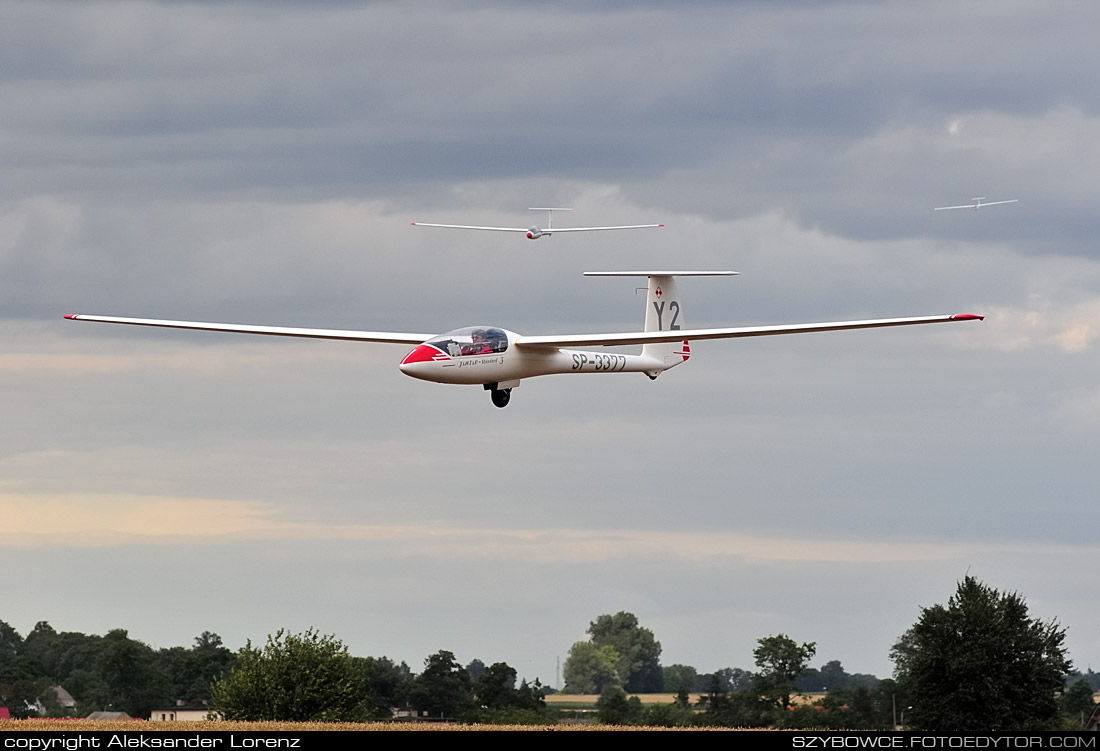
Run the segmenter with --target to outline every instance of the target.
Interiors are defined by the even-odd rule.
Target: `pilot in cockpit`
[[[492,352],[490,343],[486,336],[486,332],[482,329],[476,329],[471,333],[472,345],[470,349],[470,354],[488,354]]]

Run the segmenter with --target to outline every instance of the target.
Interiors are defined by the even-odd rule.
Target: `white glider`
[[[64,317],[73,320],[222,332],[415,345],[400,362],[400,371],[414,378],[439,383],[478,385],[489,391],[496,407],[507,406],[512,388],[519,386],[522,379],[553,374],[642,372],[653,380],[665,371],[690,359],[690,341],[982,320],[982,315],[962,314],[850,321],[697,329],[684,329],[683,313],[676,282],[677,276],[730,276],[736,271],[615,271],[609,272],[585,272],[589,276],[648,276],[648,284],[643,331],[617,333],[524,336],[502,328],[490,326],[465,327],[439,335],[413,333],[335,330],[245,325],[71,314]],[[641,354],[621,354],[569,349],[565,347],[604,347],[642,344]]]
[[[935,211],[961,209],[977,209],[990,206],[1005,204],[1016,203],[1020,199],[1014,199],[986,202],[984,197],[976,197],[972,199],[975,203],[967,205],[952,206],[944,207],[937,207],[933,209]]]
[[[411,222],[412,226],[419,226],[456,229],[526,233],[526,238],[534,240],[557,233],[620,230],[663,227],[663,224],[591,227],[574,227],[568,228],[554,227],[552,223],[552,216],[554,211],[571,211],[571,208],[556,208],[534,207],[528,210],[548,212],[548,221],[545,229],[534,226],[524,228],[476,226]]]

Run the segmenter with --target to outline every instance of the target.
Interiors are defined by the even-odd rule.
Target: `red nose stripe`
[[[445,361],[451,359],[437,348],[424,344],[418,346],[407,354],[401,362],[402,365],[420,362]]]

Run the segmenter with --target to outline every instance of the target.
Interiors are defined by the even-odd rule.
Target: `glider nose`
[[[426,344],[421,344],[409,352],[402,360],[399,367],[404,374],[417,378],[425,378],[428,373],[433,370],[436,363],[451,359],[438,349]]]

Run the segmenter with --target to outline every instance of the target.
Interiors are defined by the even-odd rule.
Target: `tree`
[[[169,691],[170,699],[192,705],[210,703],[210,687],[216,679],[232,666],[234,659],[233,653],[223,645],[220,637],[216,633],[205,631],[196,638],[194,646],[190,649],[175,647],[160,649],[158,659],[169,680],[170,687]]]
[[[380,658],[369,657],[365,658],[354,658],[363,676],[363,689],[369,709],[370,716],[375,719],[392,719],[394,708],[405,706],[409,689],[413,680],[412,672],[404,661],[397,665],[390,659],[384,656]]]
[[[34,702],[37,692],[33,679],[34,674],[25,667],[26,659],[20,660],[20,656],[23,640],[16,630],[5,622],[0,621],[0,706],[7,706],[14,717],[21,718],[30,714],[29,708]]]
[[[689,704],[676,701],[669,704],[650,704],[644,705],[640,724],[653,727],[689,727],[695,724],[695,714]]]
[[[23,719],[38,716],[37,706],[39,697],[44,694],[48,686],[48,681],[41,679],[33,679],[25,678],[12,681],[0,686],[0,706],[6,706],[9,710],[11,717],[17,719]]]
[[[922,610],[920,618],[894,645],[895,673],[906,690],[912,707],[906,716],[907,725],[913,729],[935,731],[1013,731],[1053,729],[1058,725],[1059,707],[1056,695],[1064,686],[1064,676],[1072,669],[1064,648],[1065,630],[1055,622],[1046,623],[1030,617],[1024,598],[1016,593],[1002,593],[966,576],[946,606],[936,605]]]
[[[739,668],[731,668],[727,667],[716,671],[712,674],[702,674],[698,676],[695,690],[703,692],[710,690],[715,679],[719,688],[726,692],[737,691],[750,688],[752,680],[752,673]]]
[[[692,692],[697,690],[698,675],[695,667],[679,664],[669,665],[662,668],[664,689],[668,693],[676,693],[680,691]]]
[[[64,681],[63,686],[74,698],[77,702],[77,716],[85,716],[91,712],[103,710],[108,704],[110,691],[98,672],[78,668],[72,671]]]
[[[250,641],[239,651],[234,667],[213,684],[212,705],[228,720],[262,721],[363,721],[369,714],[362,690],[363,676],[342,642],[331,635],[321,635],[312,628],[301,634],[291,634],[281,629],[273,636],[269,635],[264,649],[253,648]]]
[[[759,694],[775,702],[780,709],[785,709],[790,706],[790,695],[796,691],[794,682],[807,668],[816,651],[815,642],[804,643],[800,646],[785,634],[777,635],[758,639],[758,646],[753,652],[756,664],[761,669],[757,676]]]
[[[698,706],[704,711],[698,718],[700,724],[730,727],[766,727],[772,724],[776,710],[775,705],[764,700],[757,691],[750,688],[744,688],[730,693],[719,674],[712,674],[709,679],[710,683],[706,693],[699,698]]]
[[[484,669],[473,685],[477,707],[461,718],[469,722],[493,724],[539,724],[545,722],[545,695],[538,678],[531,685],[524,680],[516,687],[517,671],[505,662],[497,662]]]
[[[483,661],[475,657],[471,662],[467,664],[466,669],[469,674],[471,681],[476,683],[481,676],[485,672],[486,667]]]
[[[16,672],[16,660],[23,644],[23,640],[16,630],[7,623],[0,620],[0,682],[11,679]]]
[[[97,663],[98,673],[108,689],[107,697],[107,708],[124,711],[134,717],[148,716],[157,705],[163,706],[169,700],[167,679],[156,663],[154,650],[142,642],[130,639],[125,629],[114,629],[107,633],[99,643],[100,648]],[[61,634],[58,639],[63,639],[68,634]]]
[[[536,677],[533,684],[529,684],[525,679],[521,680],[520,686],[516,691],[516,705],[518,708],[536,711],[543,711],[546,707],[545,699],[546,693],[539,679]]]
[[[596,703],[597,712],[600,722],[607,725],[625,725],[637,723],[641,718],[643,709],[640,701],[637,696],[628,697],[622,687],[615,685],[608,685],[602,692]]]
[[[409,702],[413,708],[434,717],[459,718],[473,707],[473,693],[469,674],[465,668],[455,660],[454,654],[444,649],[426,658],[424,671],[415,678],[409,692]]]
[[[517,702],[515,684],[517,676],[516,670],[505,663],[499,661],[484,669],[474,685],[474,691],[481,706],[491,709],[507,708],[515,706]]]
[[[640,626],[635,614],[621,611],[613,616],[603,614],[590,624],[587,631],[596,647],[612,646],[621,658],[616,666],[626,691],[640,693],[663,692],[663,677],[659,661],[662,646],[656,640],[652,631]]]
[[[47,677],[52,680],[59,680],[58,657],[57,643],[58,639],[58,634],[47,621],[39,621],[30,633],[24,638],[20,651],[20,655],[25,666],[34,675]]]
[[[621,685],[622,681],[617,668],[620,658],[618,653],[610,644],[599,647],[589,641],[575,643],[571,649],[563,667],[563,676],[565,680],[565,690],[572,693],[601,694],[608,685]]]
[[[1070,719],[1074,726],[1083,728],[1095,708],[1092,685],[1086,676],[1081,676],[1068,687],[1061,698],[1061,708],[1062,714]]]
[[[846,686],[848,681],[849,676],[843,668],[841,662],[837,660],[832,660],[823,665],[818,672],[822,689],[827,691],[832,689]]]

